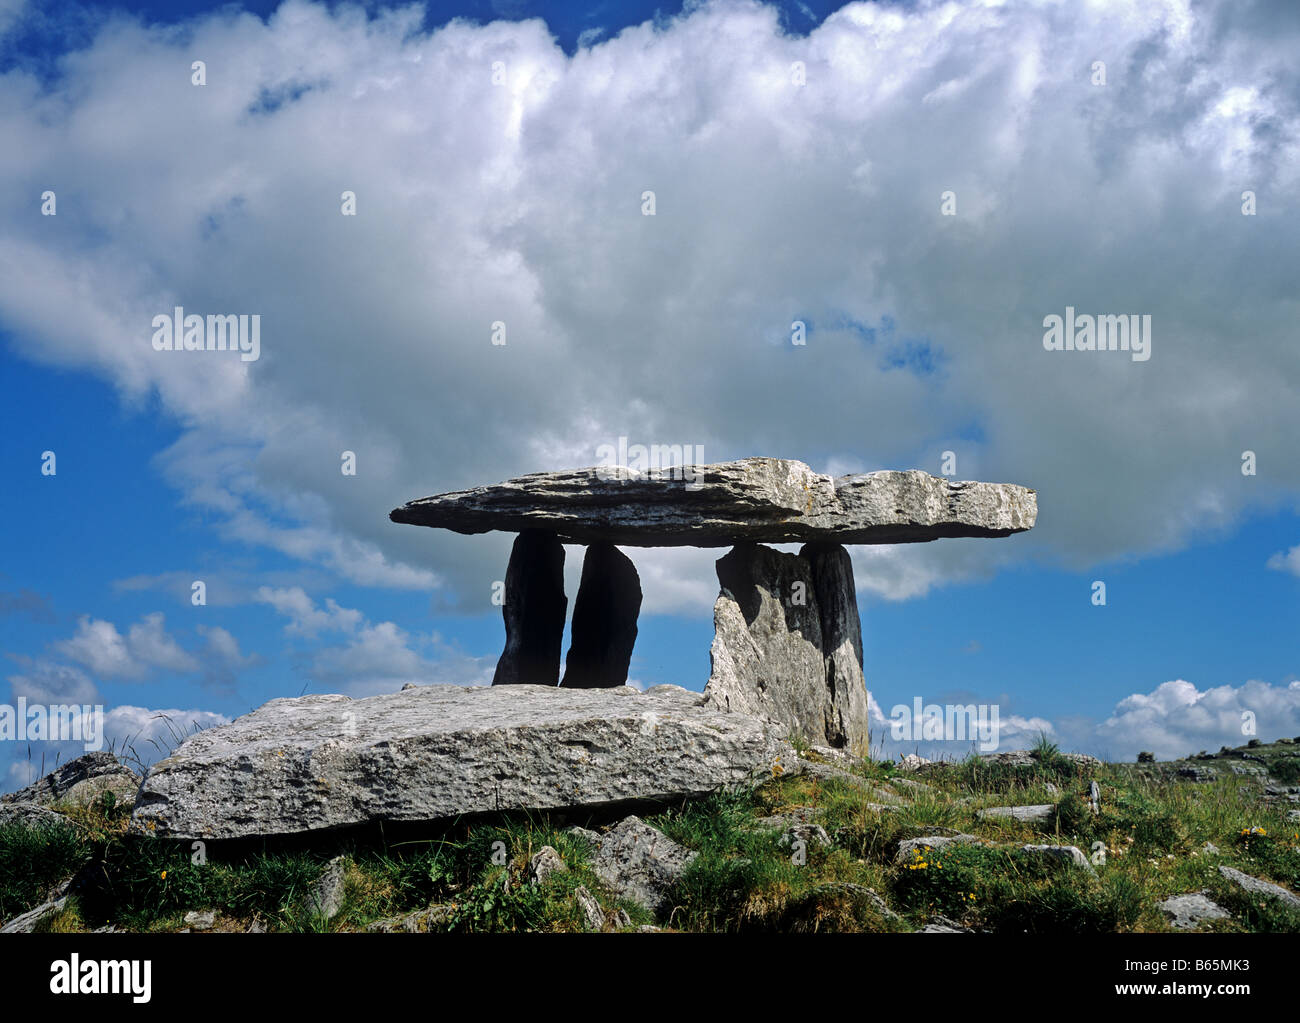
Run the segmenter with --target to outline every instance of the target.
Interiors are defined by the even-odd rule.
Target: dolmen
[[[131,827],[140,833],[177,839],[233,840],[316,833],[360,826],[456,821],[478,813],[578,813],[580,821],[648,804],[676,803],[727,787],[755,784],[805,769],[796,742],[866,753],[868,718],[859,621],[848,544],[908,543],[960,536],[1002,537],[1033,527],[1036,493],[1019,486],[952,481],[915,471],[888,471],[832,478],[793,460],[753,458],[725,463],[644,471],[608,467],[529,475],[493,486],[419,499],[391,512],[391,520],[476,534],[501,529],[517,533],[506,573],[503,612],[507,639],[491,686],[408,685],[400,691],[361,699],[325,694],[273,700],[230,723],[190,735],[145,775],[134,802]],[[621,548],[674,545],[731,548],[715,563],[719,580],[710,678],[703,693],[663,684],[641,692],[626,685],[642,597],[636,566]],[[586,546],[562,675],[561,657],[568,601],[563,584],[564,543]],[[766,545],[801,543],[796,555]]]
[[[867,753],[868,715],[860,626],[850,557],[844,545],[927,542],[946,537],[1004,537],[1033,527],[1037,511],[1035,491],[1016,485],[951,480],[918,471],[883,471],[831,478],[794,459],[750,458],[724,463],[645,470],[610,466],[526,475],[500,484],[421,498],[390,512],[391,521],[475,534],[498,529],[518,533],[507,568],[503,609],[506,640],[492,683],[589,688],[621,687],[627,680],[642,596],[636,568],[619,547],[731,547],[715,564],[721,590],[714,607],[715,636],[706,699],[711,704],[780,722],[809,743]],[[564,543],[586,545],[562,677],[560,664],[567,599],[563,586]],[[797,555],[764,545],[801,542]]]

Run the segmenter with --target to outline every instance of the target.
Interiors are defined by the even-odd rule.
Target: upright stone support
[[[864,678],[861,630],[850,554],[841,544],[813,543],[802,547],[799,555],[809,561],[820,614],[827,695],[825,729],[829,745],[846,749],[856,755],[864,756],[868,753],[869,739],[868,697]]]
[[[613,543],[597,542],[587,547],[571,625],[571,640],[562,687],[573,688],[601,688],[622,686],[627,681],[630,659],[637,634],[637,620],[642,600],[639,577],[632,562]]]
[[[520,532],[514,543],[506,574],[503,613],[506,635],[505,647],[497,665],[492,684],[532,684],[556,686],[559,680],[560,655],[567,604],[563,583],[564,549],[557,536],[547,530],[530,530]]]
[[[826,689],[821,619],[810,562],[799,555],[782,553],[762,545],[746,543],[738,545],[715,564],[722,589],[714,607],[715,635],[711,649],[712,673],[704,693],[708,701],[729,710],[760,716],[783,723],[813,744],[828,745],[826,731]]]

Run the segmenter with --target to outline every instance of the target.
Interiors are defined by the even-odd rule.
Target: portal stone
[[[868,696],[864,678],[861,630],[850,554],[841,544],[815,543],[803,546],[799,554],[810,563],[820,613],[826,685],[826,733],[829,744],[863,757],[868,753],[869,739]]]
[[[715,564],[722,588],[714,608],[715,636],[711,650],[712,672],[704,693],[708,701],[726,709],[778,721],[814,745],[830,745],[826,730],[826,689],[821,619],[810,561],[798,555],[782,553],[759,544],[740,544]]]
[[[637,634],[637,621],[642,599],[639,577],[631,560],[609,542],[590,544],[586,552],[571,625],[571,639],[562,686],[569,688],[604,688],[624,685],[627,681],[630,659]]]
[[[497,665],[492,684],[532,684],[556,686],[559,680],[560,656],[567,605],[563,584],[564,548],[555,534],[544,530],[525,530],[515,539],[506,574],[503,616],[506,634],[505,647]]]

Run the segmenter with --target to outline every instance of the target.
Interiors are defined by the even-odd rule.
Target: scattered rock
[[[546,845],[529,859],[528,883],[532,885],[544,884],[551,875],[568,870],[567,864],[560,855],[552,846]]]
[[[1051,795],[1056,796],[1060,795],[1061,790],[1058,786],[1050,782],[1046,782],[1044,785],[1044,789]]]
[[[586,929],[590,931],[603,931],[606,923],[606,916],[599,903],[589,890],[584,886],[578,886],[574,891],[574,899],[583,917]]]
[[[426,933],[443,930],[454,916],[454,907],[446,905],[433,905],[423,910],[402,916],[389,918],[373,922],[366,927],[367,932],[376,933]]]
[[[899,770],[908,771],[916,771],[923,767],[932,763],[932,761],[913,753],[903,757],[897,766]]]
[[[789,828],[780,836],[779,843],[782,847],[793,847],[796,842],[801,842],[805,848],[814,844],[824,848],[832,844],[829,836],[821,824],[799,824]]]
[[[942,915],[935,915],[930,917],[925,926],[915,933],[973,933],[958,922]]]
[[[895,858],[896,863],[904,863],[911,862],[914,857],[914,850],[923,850],[927,847],[938,850],[952,844],[979,844],[982,840],[976,836],[964,834],[954,835],[930,835],[917,838],[907,839],[900,842]]]
[[[185,914],[183,921],[192,931],[204,931],[211,930],[215,924],[215,912],[211,910],[193,911]]]
[[[192,734],[168,757],[152,766],[132,815],[133,827],[174,837],[214,839],[303,833],[375,821],[436,821],[479,812],[582,809],[634,800],[673,801],[706,795],[721,787],[756,783],[802,769],[793,749],[781,738],[781,729],[768,722],[702,705],[702,696],[674,686],[656,686],[642,694],[629,687],[584,690],[531,686],[461,687],[435,685],[363,699],[321,695],[274,700],[231,723]]]
[[[267,929],[260,917],[255,917],[249,927],[246,933],[267,933]]]
[[[864,761],[862,756],[845,750],[823,745],[810,745],[805,755],[808,759],[819,760],[847,771],[851,771],[862,766]]]
[[[1180,778],[1197,783],[1206,783],[1215,781],[1219,775],[1215,768],[1196,765],[1186,765],[1178,769],[1177,774]]]
[[[337,915],[342,906],[344,891],[344,879],[346,871],[346,860],[342,855],[329,861],[317,882],[307,896],[307,905],[309,912],[330,919]]]
[[[1250,876],[1228,866],[1220,866],[1219,870],[1221,875],[1241,889],[1251,894],[1277,900],[1293,910],[1300,910],[1300,897],[1282,887]]]
[[[116,756],[106,751],[88,753],[69,761],[25,788],[0,797],[0,803],[33,803],[47,807],[62,802],[85,806],[98,801],[105,792],[112,792],[118,802],[129,805],[134,801],[140,781],[139,776],[119,762]]]
[[[989,764],[1016,767],[1033,767],[1040,766],[1040,761],[1032,750],[1014,750],[980,755],[979,759]],[[1094,769],[1101,767],[1101,760],[1091,756],[1077,753],[1059,753],[1058,756],[1079,768]]]
[[[71,824],[65,816],[40,804],[31,802],[0,803],[0,826],[8,824],[21,824],[27,827],[71,827]]]
[[[815,824],[825,816],[825,810],[819,807],[807,806],[794,806],[786,809],[776,814],[759,818],[755,822],[757,827],[770,830],[789,828],[797,826]]]
[[[1202,853],[1206,855],[1216,855],[1220,853],[1220,849],[1211,842],[1207,841],[1202,847]]]
[[[1067,864],[1085,869],[1090,874],[1095,875],[1095,870],[1081,850],[1074,846],[1052,845],[1039,845],[1029,844],[1021,847],[1023,852],[1060,861]]]
[[[1172,927],[1179,929],[1194,929],[1209,920],[1230,918],[1230,914],[1211,900],[1203,893],[1190,893],[1171,897],[1157,903],[1157,907],[1167,916]]]
[[[637,902],[661,917],[670,907],[671,888],[698,854],[676,843],[634,815],[621,821],[601,837],[598,851],[592,859],[593,871],[620,896]]]
[[[1052,819],[1055,808],[1053,804],[999,807],[986,808],[977,811],[976,816],[984,820],[1003,819],[1009,819],[1024,823],[1045,823]]]

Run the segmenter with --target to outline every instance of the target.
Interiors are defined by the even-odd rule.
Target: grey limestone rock
[[[170,756],[152,766],[144,782],[132,818],[133,827],[175,837],[216,839],[304,833],[378,821],[433,821],[482,811],[600,809],[638,800],[664,802],[703,795],[724,786],[749,785],[799,770],[800,763],[779,725],[704,705],[702,696],[674,686],[581,690],[532,686],[461,687],[434,685],[362,699],[318,695],[274,700],[231,723],[188,736]]]
[[[606,541],[625,546],[729,546],[744,540],[770,543],[825,541],[852,544],[920,542],[956,536],[1002,537],[1033,527],[1037,513],[1036,492],[1017,485],[948,480],[919,471],[883,471],[832,478],[798,461],[773,458],[752,458],[695,467],[688,480],[678,468],[620,472],[598,467],[527,475],[498,484],[414,500],[389,513],[394,522],[445,528],[467,534],[498,530],[545,529],[574,544]]]

